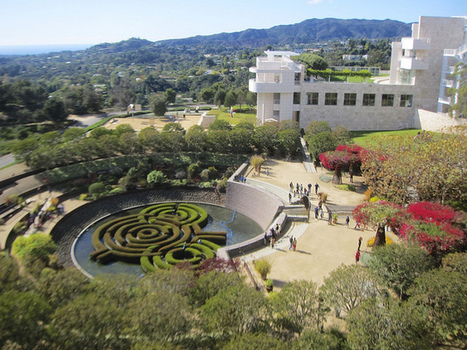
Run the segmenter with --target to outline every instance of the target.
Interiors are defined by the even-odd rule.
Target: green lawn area
[[[417,129],[406,129],[408,130],[386,131],[352,131],[351,133],[353,142],[363,147],[367,147],[369,145],[375,144],[381,141],[382,136],[400,135],[398,136],[408,135],[414,137],[421,130]]]
[[[222,107],[221,110],[212,110],[207,113],[210,115],[216,115],[218,120],[219,119],[228,121],[231,125],[236,125],[242,121],[247,121],[255,125],[256,123],[256,113],[254,109],[251,109],[251,112],[249,112],[249,107],[245,106],[242,106],[242,113],[236,112],[233,118],[229,117],[228,108],[226,107]],[[232,109],[238,110],[240,106],[237,106]]]

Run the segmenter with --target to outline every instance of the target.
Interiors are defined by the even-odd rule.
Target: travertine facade
[[[304,129],[311,121],[320,120],[328,121],[332,128],[341,125],[351,130],[392,130],[413,127],[418,124],[418,109],[434,112],[447,113],[451,104],[456,102],[447,97],[447,88],[457,86],[451,75],[454,65],[461,60],[466,60],[467,45],[467,17],[446,18],[434,17],[420,17],[419,23],[413,24],[411,37],[392,44],[391,70],[389,78],[379,83],[339,83],[310,80],[306,77],[304,66],[295,62],[290,58],[297,53],[285,51],[266,51],[266,57],[257,57],[257,66],[249,69],[257,75],[255,79],[250,80],[250,91],[257,92],[257,123],[262,124],[271,120],[279,121],[292,119],[299,122]]]

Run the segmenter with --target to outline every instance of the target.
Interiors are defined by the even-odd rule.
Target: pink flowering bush
[[[441,204],[429,202],[420,202],[412,204],[406,209],[396,204],[383,201],[371,202],[360,205],[354,209],[353,214],[354,219],[363,224],[375,225],[379,223],[383,223],[390,226],[393,231],[408,242],[417,244],[423,247],[431,254],[436,254],[461,250],[466,247],[466,233],[465,218],[463,214]]]

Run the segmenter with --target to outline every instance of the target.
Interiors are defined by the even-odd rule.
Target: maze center
[[[179,262],[188,261],[195,265],[210,257],[215,256],[215,252],[219,246],[235,244],[256,236],[262,233],[261,227],[256,223],[244,215],[222,207],[208,204],[172,202],[154,204],[134,208],[116,213],[101,219],[86,228],[74,242],[71,254],[74,264],[90,277],[103,273],[127,273],[140,275],[158,268],[167,268]]]

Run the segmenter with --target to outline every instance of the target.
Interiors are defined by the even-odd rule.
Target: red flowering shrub
[[[389,225],[395,233],[401,236],[408,242],[417,244],[423,247],[430,253],[438,253],[458,250],[463,248],[466,243],[466,232],[462,220],[462,213],[458,212],[447,206],[429,202],[421,202],[415,203],[404,209],[400,206],[393,203],[383,201],[373,202],[374,203],[367,202],[355,208],[353,212],[353,216],[356,221],[366,224],[375,225],[381,223]]]
[[[354,219],[364,225],[376,226],[382,223],[390,226],[395,233],[406,220],[411,218],[401,206],[394,203],[383,201],[378,201],[376,202],[367,202],[356,207],[352,213]]]
[[[438,203],[430,202],[418,202],[410,205],[407,210],[410,214],[411,213],[416,220],[421,220],[429,222],[441,223],[442,222],[452,222],[456,217],[456,211],[448,206],[444,206]]]
[[[399,231],[401,236],[411,243],[415,243],[425,248],[430,254],[435,253],[456,250],[463,246],[465,239],[465,233],[460,229],[453,226],[449,223],[439,223],[424,221],[419,221],[417,220],[410,224],[404,224]]]

